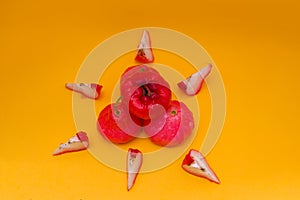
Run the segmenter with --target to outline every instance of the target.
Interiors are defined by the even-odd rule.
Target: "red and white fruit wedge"
[[[139,44],[137,53],[135,59],[137,61],[141,63],[150,63],[154,61],[154,58],[152,50],[151,41],[150,36],[148,31],[144,30],[142,36],[141,40]]]
[[[193,74],[186,79],[182,81],[177,84],[180,89],[188,95],[191,96],[195,95],[200,91],[205,79],[209,74],[211,71],[212,66],[210,63],[209,65],[203,68],[197,72]]]
[[[127,159],[127,189],[128,191],[132,188],[134,184],[141,167],[143,160],[143,156],[141,152],[137,149],[128,148]]]
[[[89,84],[85,83],[66,83],[66,88],[76,92],[78,92],[87,97],[93,99],[97,99],[100,95],[100,91],[101,93],[102,86],[94,83]]]
[[[70,152],[74,152],[83,150],[87,149],[89,145],[89,141],[86,133],[81,131],[81,132],[76,133],[76,135],[72,137],[65,143],[61,143],[59,146],[53,153],[54,156]]]
[[[205,178],[210,181],[218,184],[221,182],[213,171],[208,164],[206,160],[200,152],[196,150],[192,149],[191,149],[184,159],[182,164],[182,168],[189,173],[196,176]]]

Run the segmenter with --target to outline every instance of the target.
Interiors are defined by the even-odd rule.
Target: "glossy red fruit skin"
[[[89,139],[86,132],[82,131],[78,132],[77,131],[76,135],[80,141],[84,144],[85,147],[86,145],[86,149],[89,145]]]
[[[121,94],[123,98],[122,101],[127,103],[130,113],[135,116],[141,119],[146,120],[150,120],[149,111],[153,105],[159,104],[166,109],[169,105],[172,95],[168,82],[160,75],[158,71],[153,68],[146,65],[139,65],[130,67],[123,73],[121,77],[120,86]]]
[[[137,62],[144,63],[150,63],[154,62],[154,59],[147,59],[143,54],[142,56],[142,52],[140,49],[135,58],[135,59]]]
[[[139,119],[137,119],[133,116],[134,119],[132,119],[125,105],[121,103],[117,104],[110,104],[105,107],[100,113],[98,119],[97,126],[100,133],[103,137],[107,139],[113,143],[118,144],[126,143],[132,140],[138,135],[141,130],[141,126],[138,126],[134,121]]]
[[[100,97],[101,91],[103,87],[103,86],[98,84],[92,83],[91,86],[93,89],[94,87],[98,95],[94,98],[97,99]]]
[[[194,121],[192,112],[188,108],[185,104],[176,100],[172,100],[165,114],[159,118],[153,120],[149,125],[144,127],[144,130],[149,137],[152,142],[160,146],[167,146],[169,147],[178,145],[184,142],[186,138],[190,136],[194,127]]]

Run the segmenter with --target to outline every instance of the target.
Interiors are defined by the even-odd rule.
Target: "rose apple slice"
[[[199,91],[200,91],[205,79],[209,74],[211,71],[212,66],[210,63],[209,65],[203,68],[197,72],[193,74],[186,79],[182,81],[177,84],[180,89],[186,94],[190,96],[196,95]]]
[[[150,63],[154,61],[154,58],[151,45],[150,35],[148,31],[146,30],[144,30],[139,44],[137,53],[135,59],[137,61],[141,63]]]
[[[73,91],[80,93],[86,97],[93,99],[97,99],[100,95],[102,87],[102,85],[100,85],[93,83],[89,84],[85,83],[66,83],[65,87]]]
[[[53,153],[54,156],[66,153],[71,152],[79,151],[87,149],[89,145],[89,140],[87,135],[85,132],[81,131],[81,132],[76,133],[76,135],[72,137],[65,143],[60,144],[59,146]]]
[[[132,188],[134,184],[138,174],[142,165],[143,160],[143,156],[141,152],[137,149],[128,148],[127,159],[127,189],[128,191]]]
[[[182,168],[189,173],[196,176],[205,178],[210,181],[218,184],[221,182],[220,181],[209,165],[204,157],[199,151],[192,149],[191,149],[184,159],[182,164]]]

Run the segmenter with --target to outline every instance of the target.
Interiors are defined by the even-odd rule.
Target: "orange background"
[[[0,2],[0,58],[2,90],[0,113],[1,120],[0,179],[0,199],[179,199],[299,199],[299,177],[299,103],[300,99],[298,78],[300,74],[298,61],[300,50],[299,11],[300,5],[298,1],[230,1],[184,1],[179,3],[172,1],[108,1],[104,2],[88,1],[81,3],[74,1],[6,1]],[[221,184],[217,185],[189,175],[180,169],[181,158],[166,168],[152,173],[140,174],[133,189],[127,193],[125,174],[104,166],[86,151],[54,157],[51,154],[58,144],[66,140],[76,132],[72,114],[72,94],[64,88],[65,82],[73,81],[82,62],[92,49],[105,39],[119,32],[134,28],[148,26],[164,27],[179,31],[193,38],[207,50],[217,65],[222,75],[226,90],[227,100],[227,116],[220,140],[207,158],[209,162],[221,180]]]

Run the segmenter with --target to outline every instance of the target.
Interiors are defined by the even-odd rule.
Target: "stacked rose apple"
[[[145,132],[153,143],[162,146],[174,146],[180,144],[191,134],[194,127],[194,121],[192,113],[185,104],[176,100],[172,100],[172,93],[168,82],[162,77],[158,71],[153,68],[146,65],[139,65],[130,67],[122,74],[120,82],[121,98],[118,102],[108,105],[100,112],[98,120],[98,128],[101,134],[107,139],[114,143],[126,143],[137,137],[143,128]]]

